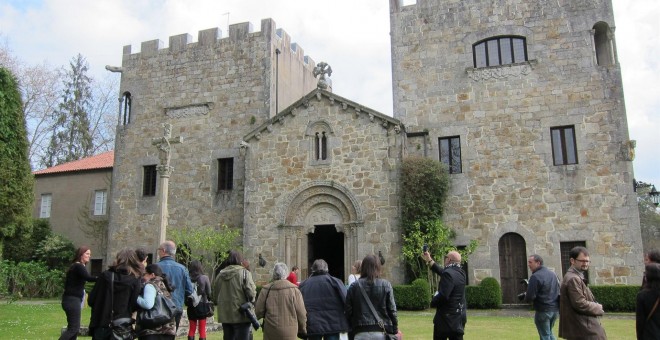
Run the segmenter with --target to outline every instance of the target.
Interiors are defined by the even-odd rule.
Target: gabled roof
[[[78,160],[61,164],[41,170],[33,172],[34,175],[39,175],[59,173],[82,171],[102,169],[112,169],[114,162],[114,151],[108,151],[103,153]]]
[[[317,88],[294,103],[273,117],[269,119],[243,137],[243,142],[248,142],[253,138],[261,138],[262,132],[268,132],[272,131],[272,125],[277,122],[284,123],[286,116],[290,115],[295,116],[298,108],[302,106],[306,108],[310,105],[311,100],[322,101],[324,96],[334,105],[340,105],[346,112],[349,108],[356,119],[362,114],[368,115],[372,123],[381,125],[386,129],[392,125],[398,133],[405,128],[403,124],[397,119],[391,117],[369,108],[361,105],[328,91]]]

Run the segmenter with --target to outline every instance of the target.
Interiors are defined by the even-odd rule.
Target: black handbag
[[[133,323],[133,319],[129,317],[120,318],[114,319],[114,272],[111,272],[110,292],[111,292],[110,298],[111,302],[111,321],[109,325],[110,331],[110,340],[135,340],[135,333],[132,325]]]
[[[158,287],[154,285],[156,287],[157,293],[153,307],[148,310],[141,309],[137,315],[137,322],[140,327],[144,329],[152,329],[172,321],[175,317],[178,310],[174,302],[171,298],[166,297]]]

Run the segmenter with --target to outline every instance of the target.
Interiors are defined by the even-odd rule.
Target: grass
[[[61,327],[66,325],[65,315],[58,301],[50,300],[48,301],[24,301],[13,303],[0,302],[0,339],[55,339],[59,337]],[[527,317],[499,316],[489,316],[479,310],[471,315],[469,311],[464,340],[486,339],[491,340],[499,339],[534,340],[538,338],[531,315]],[[434,311],[428,310],[419,312],[399,311],[399,324],[405,340],[423,340],[432,338],[433,325],[432,323]],[[635,319],[628,317],[608,317],[601,320],[610,340],[622,340],[635,339]],[[209,332],[207,339],[212,340],[222,340],[222,332]],[[90,308],[83,308],[82,323],[86,325],[90,316]],[[263,334],[261,330],[254,332],[254,340],[262,340]]]

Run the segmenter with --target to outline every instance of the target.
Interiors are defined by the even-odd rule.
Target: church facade
[[[230,25],[228,36],[221,39],[219,29],[200,30],[197,43],[187,34],[170,37],[168,49],[158,40],[143,42],[139,54],[125,46],[121,70],[121,106],[115,152],[108,257],[124,246],[155,248],[158,242],[158,152],[151,141],[162,136],[162,123],[172,124],[172,135],[183,139],[181,144],[171,144],[168,228],[224,224],[242,228],[244,255],[255,265],[260,255],[269,263],[266,267],[253,266],[256,280],[266,282],[274,261],[301,266],[303,279],[314,258],[326,258],[335,277],[347,278],[351,263],[367,254],[382,252],[386,262],[384,276],[397,284],[404,281],[399,220],[399,172],[401,161],[409,155],[427,156],[449,164],[452,186],[445,222],[458,232],[457,247],[476,239],[480,246],[470,258],[468,277],[471,284],[491,275],[503,283],[505,302],[519,289],[518,280],[527,277],[526,257],[537,252],[559,274],[568,248],[582,243],[592,250],[591,283],[641,283],[641,242],[638,214],[632,182],[632,144],[628,135],[620,71],[615,52],[612,6],[608,0],[591,0],[550,2],[503,0],[497,5],[480,1],[422,1],[406,6],[391,0],[391,17],[394,117],[389,117],[331,92],[331,87],[317,87],[315,68],[323,75],[331,70],[322,63],[317,64],[270,19],[261,20],[261,30],[254,33],[249,23]]]

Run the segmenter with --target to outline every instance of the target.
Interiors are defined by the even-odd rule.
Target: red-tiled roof
[[[114,161],[114,151],[108,151],[101,154],[70,162],[33,172],[34,175],[50,174],[57,173],[91,170],[99,169],[112,168]]]

